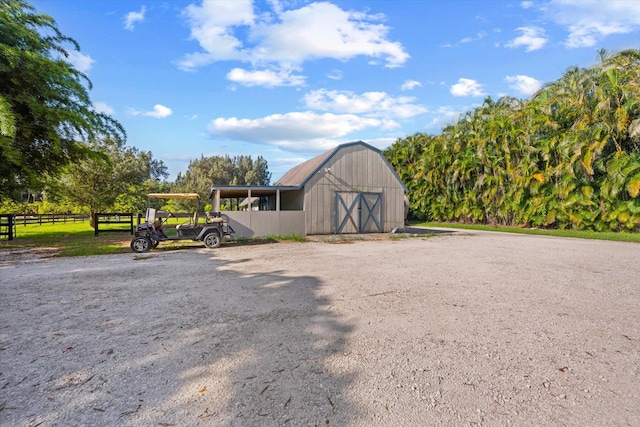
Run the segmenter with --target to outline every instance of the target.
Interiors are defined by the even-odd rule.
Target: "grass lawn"
[[[56,248],[55,256],[78,256],[127,253],[131,253],[130,244],[132,237],[128,224],[109,224],[107,229],[118,229],[122,232],[100,232],[98,237],[94,237],[94,230],[90,226],[88,221],[80,222],[54,223],[21,225],[16,226],[16,237],[11,242],[6,239],[0,240],[0,250],[5,250],[31,248]],[[166,241],[161,243],[157,250],[172,250],[190,247],[203,247],[202,242],[186,240]],[[238,242],[263,242],[274,243],[280,241],[306,241],[306,238],[295,235],[286,235],[284,236],[269,236],[263,239],[238,239]],[[165,230],[169,237],[176,234],[175,225],[182,220],[176,220]]]
[[[412,225],[428,227],[442,227],[449,228],[504,232],[521,234],[538,235],[591,239],[615,241],[633,242],[640,243],[640,233],[618,232],[597,232],[587,231],[567,230],[545,229],[498,226],[471,224],[448,223],[432,222],[418,223]]]
[[[17,237],[12,241],[0,240],[0,250],[31,248],[57,248],[56,256],[77,256],[124,253],[132,252],[129,246],[132,237],[126,224],[110,224],[108,228],[113,229],[121,228],[122,232],[105,232],[96,237],[87,220],[83,222],[51,223],[45,224],[17,225],[16,229]],[[417,226],[465,229],[506,232],[524,234],[606,240],[632,242],[640,243],[640,233],[591,232],[568,230],[552,230],[465,224],[427,222],[412,224]],[[158,249],[163,250],[171,250],[194,246],[202,247],[202,243],[189,240],[179,241],[163,242]],[[307,241],[305,237],[292,236],[270,236],[263,241],[274,242],[286,240],[295,241]],[[176,233],[174,229],[168,228],[168,234]]]
[[[39,225],[35,224],[25,225],[17,225],[16,230],[17,235],[13,241],[0,240],[0,250],[9,249],[40,248],[56,248],[55,256],[80,256],[125,253],[131,253],[130,244],[132,237],[128,224],[110,224],[108,229],[120,229],[122,232],[101,232],[98,237],[94,237],[94,230],[90,226],[88,221],[83,222],[51,223]],[[201,242],[188,241],[166,242],[162,244],[162,250],[168,250],[192,246],[202,246]]]
[[[13,241],[0,240],[0,249],[39,247],[59,248],[58,256],[73,256],[130,252],[129,244],[131,237],[129,230],[126,226],[118,226],[109,228],[123,228],[122,232],[115,232],[101,233],[98,237],[94,237],[94,230],[90,226],[88,221],[78,222],[55,223],[20,225],[16,225],[16,235]]]

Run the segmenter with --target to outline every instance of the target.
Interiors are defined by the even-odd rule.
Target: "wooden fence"
[[[90,218],[90,214],[38,214],[30,215],[0,214],[0,239],[6,236],[9,240],[13,240],[16,236],[16,225],[40,225],[48,223],[60,223],[86,221]],[[143,214],[125,213],[94,213],[94,224],[95,222],[94,236],[98,237],[99,233],[110,232],[128,232],[133,236],[136,224],[140,224],[144,219]],[[172,219],[179,222],[190,219],[192,215],[188,213],[179,213],[170,215]],[[167,213],[159,212],[157,216],[166,220],[168,217]],[[176,226],[171,224],[167,224],[168,229]]]
[[[8,237],[8,240],[13,240],[15,235],[15,215],[11,214],[0,214],[0,238],[6,236]]]
[[[132,236],[134,233],[134,216],[138,216],[137,214],[129,213],[94,213],[94,236],[97,237],[100,232],[129,232]],[[121,227],[109,228],[100,228],[101,225],[105,225],[108,224],[119,224]],[[128,225],[128,228],[123,228],[122,225]]]
[[[89,214],[31,214],[21,215],[13,214],[15,223],[24,225],[35,224],[41,225],[47,223],[57,223],[76,222],[80,222],[89,220],[90,216]]]

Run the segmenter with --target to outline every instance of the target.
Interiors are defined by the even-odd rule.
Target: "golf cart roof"
[[[148,193],[148,198],[153,198],[174,199],[199,199],[199,194],[195,193],[150,193],[149,195]]]

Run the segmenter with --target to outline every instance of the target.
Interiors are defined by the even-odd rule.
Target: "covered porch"
[[[281,235],[296,234],[302,236],[306,235],[302,188],[297,187],[285,186],[213,186],[210,193],[213,211],[222,213],[228,216],[230,224],[236,232],[236,236],[244,238],[262,237],[270,235]]]

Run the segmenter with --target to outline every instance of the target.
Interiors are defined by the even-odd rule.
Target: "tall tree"
[[[105,139],[94,143],[89,149],[100,154],[75,162],[67,166],[59,182],[60,186],[58,190],[63,197],[75,204],[89,208],[93,219],[93,214],[101,210],[112,209],[117,203],[119,210],[134,211],[142,210],[145,200],[144,192],[153,191],[154,184],[159,184],[161,180],[168,178],[168,171],[163,162],[154,158],[151,152],[140,151],[135,148],[125,146],[121,141]]]
[[[598,230],[640,230],[640,101],[640,50],[628,50],[613,54],[600,52],[601,63],[591,68],[570,67],[561,78],[546,85],[530,99],[520,100],[505,97],[495,101],[489,98],[480,106],[464,114],[458,122],[446,128],[437,136],[415,135],[398,141],[385,153],[408,187],[414,215],[439,220]]]
[[[91,153],[90,146],[79,141],[89,141],[105,136],[118,140],[126,140],[125,131],[119,123],[107,115],[95,111],[88,93],[92,86],[87,76],[76,69],[67,61],[69,48],[79,51],[78,42],[60,33],[54,20],[47,15],[36,13],[34,8],[23,0],[0,0],[0,131],[0,196],[18,197],[19,189],[41,187],[46,179],[57,175],[64,166],[72,162],[87,158]]]
[[[233,157],[228,156],[215,156],[207,157],[203,156],[199,159],[190,162],[184,174],[179,174],[174,185],[174,191],[183,192],[198,192],[203,200],[208,196],[212,186],[224,186],[228,185],[241,186],[261,186],[270,184],[271,175],[268,171],[267,161],[260,155],[254,160],[249,156],[240,155]]]

